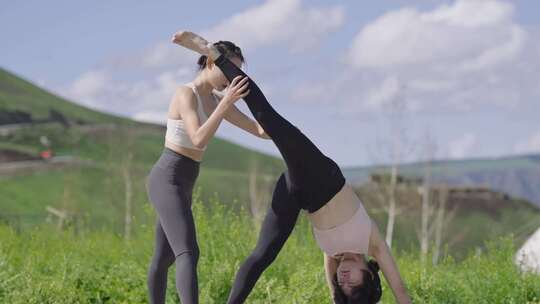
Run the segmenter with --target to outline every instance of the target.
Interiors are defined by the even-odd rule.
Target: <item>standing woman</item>
[[[168,268],[174,263],[176,264],[176,287],[182,304],[198,304],[197,262],[199,257],[199,250],[196,237],[194,221],[191,208],[192,200],[192,191],[207,144],[214,135],[223,119],[256,136],[267,139],[269,138],[259,124],[242,113],[234,106],[235,102],[249,93],[247,77],[236,77],[230,83],[220,70],[208,60],[207,56],[201,56],[198,61],[199,72],[194,80],[177,88],[169,106],[164,148],[160,157],[151,170],[147,178],[146,185],[148,196],[158,215],[155,234],[155,246],[147,280],[150,304],[165,304]],[[229,41],[220,41],[214,45],[239,68],[244,60],[241,49]],[[230,85],[221,101],[213,94],[213,90],[223,90]]]
[[[312,225],[315,238],[325,257],[324,263],[327,281],[335,303],[374,304],[378,302],[382,293],[378,272],[380,267],[391,288],[398,303],[403,304],[411,303],[398,269],[389,249],[379,232],[376,225],[370,218],[351,186],[346,181],[338,165],[331,159],[322,153],[302,132],[273,109],[255,82],[250,81],[248,87],[250,92],[244,99],[254,117],[269,135],[279,150],[287,166],[287,170],[280,176],[276,183],[270,207],[264,219],[255,249],[243,263],[238,271],[227,304],[238,304],[244,302],[262,273],[274,260],[293,230],[300,211],[305,209]],[[204,39],[191,32],[177,32],[176,43],[203,54],[207,54],[228,79],[234,79],[239,76],[246,77],[245,73],[231,62],[219,49],[207,43]],[[371,256],[375,260],[367,261],[366,256]]]

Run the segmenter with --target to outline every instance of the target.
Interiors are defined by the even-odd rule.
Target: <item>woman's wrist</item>
[[[225,111],[229,109],[232,104],[231,100],[230,102],[230,97],[226,96],[224,96],[220,101],[218,104],[217,108],[220,108],[225,110]]]

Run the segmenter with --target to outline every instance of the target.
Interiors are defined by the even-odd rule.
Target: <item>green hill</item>
[[[0,111],[4,112],[13,111],[20,111],[31,114],[33,119],[40,119],[47,118],[51,109],[61,112],[64,115],[74,121],[93,123],[129,123],[131,120],[92,110],[68,101],[53,94],[1,68],[0,69]],[[0,121],[0,125],[10,123],[7,121]]]
[[[454,186],[485,186],[508,194],[515,198],[527,200],[536,206],[540,208],[540,154],[493,158],[485,158],[458,160],[442,160],[436,161],[431,164],[432,175],[435,182],[444,182]],[[361,184],[368,180],[370,174],[374,172],[389,171],[388,166],[353,167],[344,169],[344,173],[351,182],[357,184]],[[399,167],[400,174],[409,177],[423,177],[427,164],[420,162],[404,164]]]
[[[151,167],[158,158],[163,148],[165,128],[159,125],[138,122],[86,108],[54,95],[15,75],[0,69],[0,132],[0,154],[12,155],[18,154],[29,159],[37,158],[39,151],[44,150],[39,138],[46,135],[59,159],[70,159],[78,161],[49,165],[38,161],[29,168],[2,173],[0,177],[0,219],[19,222],[21,226],[46,218],[45,206],[53,206],[81,214],[94,226],[108,225],[112,226],[121,225],[121,216],[125,197],[123,171],[125,167],[129,168],[135,206],[134,217],[147,218],[145,209],[148,205],[144,181]],[[196,187],[201,189],[199,194],[203,199],[218,198],[224,202],[240,201],[244,206],[249,202],[248,185],[248,174],[255,167],[260,176],[268,176],[271,181],[284,167],[280,159],[249,149],[219,138],[214,138],[209,145]],[[129,162],[129,152],[133,158]]]

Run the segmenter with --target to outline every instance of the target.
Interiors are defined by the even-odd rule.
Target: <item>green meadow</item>
[[[57,164],[38,161],[27,168],[0,173],[0,303],[146,303],[146,272],[152,254],[155,214],[147,198],[144,184],[147,175],[163,148],[164,127],[137,122],[83,107],[53,95],[0,68],[0,113],[6,117],[22,112],[32,116],[33,123],[0,137],[0,151],[35,157],[43,148],[40,143],[41,135],[49,138],[57,157],[72,160]],[[437,265],[420,265],[417,234],[419,219],[418,206],[411,204],[406,207],[413,211],[397,216],[393,248],[403,276],[415,303],[540,303],[540,277],[520,272],[513,262],[513,254],[540,222],[540,211],[528,205],[513,201],[494,213],[473,208],[461,210],[446,228],[443,255]],[[197,180],[194,207],[201,257],[199,264],[200,303],[225,303],[236,270],[256,243],[260,221],[276,178],[284,168],[282,160],[215,137],[210,145]],[[247,303],[330,303],[329,293],[324,280],[322,254],[315,244],[307,220],[302,216],[294,232],[274,264],[266,271],[249,298]],[[370,213],[384,231],[387,216],[364,189],[358,192]],[[128,191],[131,199],[132,238],[125,239],[126,196]],[[58,218],[46,211],[49,206],[70,214],[62,229],[57,228]],[[178,303],[171,267],[167,303]],[[385,284],[383,303],[393,303],[393,296]],[[253,184],[262,205],[253,210]],[[52,109],[62,118],[45,123],[51,116]]]
[[[8,226],[0,225],[0,303],[147,303],[146,273],[152,252],[153,234],[153,224],[137,225],[135,237],[126,241],[121,234],[104,231],[68,229],[59,233],[52,225],[45,224],[19,232]],[[540,277],[518,271],[512,260],[516,248],[511,236],[488,242],[484,252],[472,252],[464,259],[458,262],[446,255],[439,264],[422,266],[419,261],[418,252],[395,252],[401,272],[414,303],[540,303]],[[256,242],[258,225],[245,210],[234,210],[217,201],[204,203],[196,198],[194,208],[201,252],[199,267],[200,303],[225,303],[235,272]],[[314,242],[306,217],[302,217],[295,230],[276,260],[258,282],[247,303],[330,303],[329,293],[325,284],[321,253]],[[169,272],[167,303],[179,303],[175,290],[173,265]],[[385,284],[382,303],[394,303],[392,293]],[[144,210],[150,215],[154,212],[148,205]]]

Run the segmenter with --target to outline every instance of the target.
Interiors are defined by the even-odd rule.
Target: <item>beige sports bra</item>
[[[358,208],[354,215],[344,223],[338,226],[328,229],[321,230],[313,226],[313,234],[320,248],[329,256],[335,256],[346,252],[350,253],[367,254],[368,252],[371,229],[372,222],[363,205],[364,204],[359,204]]]
[[[196,150],[202,151],[206,150],[206,146],[201,149],[197,147],[193,144],[191,139],[188,134],[184,124],[183,120],[179,119],[175,119],[167,118],[167,128],[165,136],[166,140],[178,146]],[[204,111],[204,109],[201,98],[194,84],[191,82],[186,84],[187,86],[191,87],[197,99],[197,111],[200,123],[201,125],[208,119],[208,115]]]

